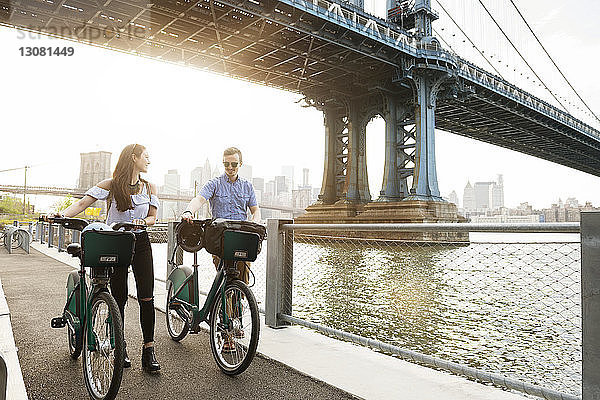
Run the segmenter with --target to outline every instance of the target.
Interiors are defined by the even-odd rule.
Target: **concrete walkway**
[[[148,377],[139,371],[139,349],[130,344],[134,367],[125,374],[121,393],[133,398],[147,384],[153,389],[170,388],[162,397],[138,397],[145,398],[185,399],[189,390],[200,390],[192,398],[202,398],[210,394],[219,393],[218,397],[255,398],[268,398],[269,393],[284,398],[350,398],[349,392],[358,397],[373,399],[430,399],[523,400],[523,396],[484,385],[447,373],[420,366],[358,346],[333,339],[300,327],[291,327],[275,330],[262,325],[259,347],[260,357],[255,360],[247,372],[234,379],[228,378],[221,374],[212,359],[207,335],[203,333],[189,337],[179,344],[172,341],[167,337],[163,314],[157,313],[157,356],[165,368],[160,378]],[[68,268],[33,251],[31,257],[39,265],[38,274],[43,270],[43,277],[52,276],[53,282],[42,282],[39,292],[52,293],[50,305],[40,330],[41,334],[55,338],[50,351],[44,349],[38,357],[47,358],[51,353],[56,359],[54,369],[70,368],[69,376],[81,385],[81,364],[70,362],[67,356],[65,331],[49,329],[49,317],[60,314],[64,301],[64,287]],[[21,268],[11,266],[16,262],[0,253],[0,276],[4,279],[5,291],[27,275]],[[137,343],[141,340],[136,301],[130,301],[126,318],[126,336],[129,343]],[[34,382],[29,382],[28,359],[21,353],[26,385],[45,388],[53,379],[32,371]],[[33,247],[57,260],[75,266],[77,260],[34,242]],[[164,309],[164,286],[157,281],[155,291],[156,305]],[[24,346],[20,342],[23,322],[15,315],[13,323],[17,345]],[[23,310],[14,312],[24,312],[23,319],[29,319],[27,307],[23,305]],[[38,279],[31,275],[31,284],[38,286]],[[183,385],[186,389],[181,395],[178,387]],[[230,393],[225,386],[238,388]],[[29,301],[35,304],[36,295]]]

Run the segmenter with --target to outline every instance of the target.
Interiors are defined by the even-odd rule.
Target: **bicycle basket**
[[[248,221],[236,221],[220,219],[216,219],[205,227],[204,246],[209,253],[228,260],[250,261],[254,261],[261,250],[262,240],[266,239],[266,227],[256,223]]]
[[[92,267],[92,275],[95,267],[122,267],[126,268],[132,263],[134,252],[135,240],[135,234],[131,232],[127,232],[107,230],[100,231],[94,230],[88,230],[83,232],[81,236],[82,250],[82,264],[87,267]]]

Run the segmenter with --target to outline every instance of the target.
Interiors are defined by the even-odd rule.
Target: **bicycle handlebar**
[[[112,229],[116,231],[123,228],[127,231],[129,230],[136,229],[146,229],[146,225],[140,224],[135,224],[127,222],[119,222],[112,225],[111,224]]]
[[[39,219],[40,222],[47,222],[59,224],[68,229],[72,229],[81,231],[90,223],[86,220],[77,218],[57,217],[50,217],[40,216]]]

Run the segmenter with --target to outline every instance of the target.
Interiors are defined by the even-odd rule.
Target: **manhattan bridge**
[[[338,221],[351,221],[358,208],[374,217],[356,222],[376,221],[382,210],[389,217],[387,205],[443,204],[438,187],[435,157],[435,128],[547,160],[600,177],[600,133],[595,127],[600,121],[563,74],[513,0],[387,0],[387,14],[384,19],[365,12],[363,0],[83,0],[0,0],[0,24],[68,39],[113,50],[184,65],[296,93],[303,96],[304,104],[322,110],[325,128],[324,174],[318,204],[312,207],[318,221],[328,221],[327,215],[337,215]],[[381,192],[373,196],[369,191],[365,145],[366,125],[377,115],[385,120],[385,161]],[[564,80],[552,80],[529,60],[531,45],[523,46],[525,35],[543,50]],[[443,222],[442,214],[457,214],[452,210],[438,210],[438,221]],[[389,221],[405,221],[401,217]]]

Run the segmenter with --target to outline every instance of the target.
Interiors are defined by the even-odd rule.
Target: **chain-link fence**
[[[580,243],[546,242],[526,243],[515,241],[498,243],[472,242],[468,245],[414,243],[368,240],[333,240],[329,237],[305,235],[293,245],[293,263],[292,310],[295,317],[447,360],[501,374],[578,396],[581,392],[581,352]]]

